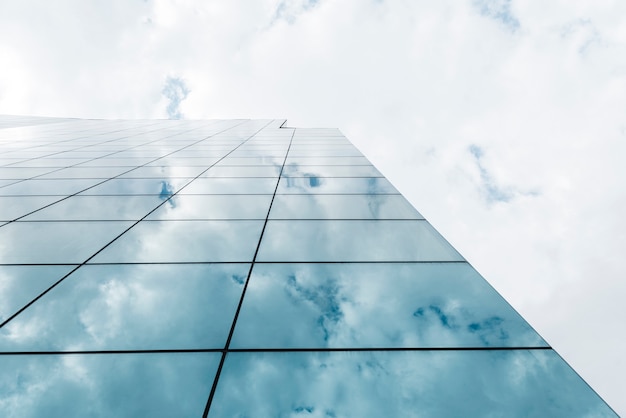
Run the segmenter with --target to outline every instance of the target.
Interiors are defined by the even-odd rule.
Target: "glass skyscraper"
[[[283,120],[119,121],[0,117],[0,417],[610,417],[617,416],[555,352],[431,226],[338,130],[288,128]]]

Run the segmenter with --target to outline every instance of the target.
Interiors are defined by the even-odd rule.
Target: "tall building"
[[[2,117],[0,127],[0,417],[458,417],[610,417],[617,416],[559,356],[429,224],[337,129],[283,128],[283,120],[119,121]]]

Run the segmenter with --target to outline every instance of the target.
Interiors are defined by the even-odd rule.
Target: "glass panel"
[[[322,194],[326,193],[343,194],[380,194],[399,193],[385,178],[378,177],[364,178],[326,178],[311,176],[305,177],[281,177],[277,193],[282,194]]]
[[[98,263],[153,262],[247,262],[252,260],[264,221],[142,221],[108,247],[91,261]]]
[[[15,167],[52,167],[57,168],[66,167],[74,165],[79,164],[86,160],[80,159],[63,159],[43,158],[39,158],[41,159],[17,160],[21,162],[15,162],[10,166]]]
[[[9,186],[7,185],[14,184],[20,182],[20,180],[14,179],[8,179],[6,180],[0,180],[0,193],[2,192],[2,188],[4,188],[4,186]]]
[[[122,178],[158,178],[162,179],[167,178],[194,178],[206,169],[203,167],[169,166],[147,166],[145,167],[139,167],[119,177]]]
[[[224,347],[249,269],[249,264],[163,264],[159,265],[113,265],[83,266],[3,327],[0,331],[0,350],[5,351],[127,350],[182,349],[220,349]]]
[[[437,347],[508,347],[548,346],[537,334],[467,263],[429,263],[407,264],[257,264],[250,279],[231,345],[232,348],[268,348]]]
[[[276,188],[277,178],[198,178],[191,183],[180,192],[182,194],[273,194]]]
[[[278,221],[270,220],[267,225],[259,251],[257,261],[436,261],[459,261],[464,260],[426,221]]]
[[[155,158],[115,158],[111,157],[109,158],[105,158],[97,159],[85,162],[80,165],[82,167],[134,167],[148,163]],[[76,164],[80,162],[77,160]],[[66,165],[72,165],[71,163]]]
[[[296,157],[361,157],[364,155],[354,148],[350,149],[325,149],[321,147],[311,147],[313,148],[303,150],[295,149],[290,149],[289,155],[291,158]]]
[[[338,165],[317,166],[309,165],[287,164],[283,171],[283,177],[308,177],[312,176],[317,177],[381,177],[381,174],[374,166],[370,165],[346,166]]]
[[[227,149],[213,149],[209,148],[199,149],[187,149],[180,151],[175,152],[167,156],[167,158],[172,159],[200,158],[208,158],[214,161],[219,159],[223,157],[229,153],[232,149],[232,147],[224,147]]]
[[[197,167],[202,167],[204,170],[219,161],[219,158],[181,158],[167,157],[150,163],[146,166],[155,166],[159,167],[166,166],[174,166]]]
[[[374,195],[370,194],[356,195],[325,195],[321,194],[307,195],[276,195],[273,203],[270,219],[424,219],[401,195]]]
[[[80,264],[130,226],[133,222],[14,222],[0,228],[0,264],[52,264],[56,263],[67,264]]]
[[[158,196],[90,196],[80,195],[71,197],[34,213],[23,219],[28,221],[35,220],[139,220],[156,207],[162,203],[162,199]]]
[[[0,266],[0,322],[4,321],[48,288],[72,269],[75,266]]]
[[[293,157],[289,156],[285,164],[312,165],[372,165],[367,158],[363,157]]]
[[[8,196],[9,195],[53,195],[57,196],[74,194],[101,182],[103,180],[95,179],[66,179],[60,180],[48,179],[46,180],[26,180],[6,187],[0,188],[0,195]]]
[[[61,197],[55,196],[14,196],[12,197],[0,196],[0,220],[9,221],[17,218],[61,199]]]
[[[247,149],[239,148],[233,151],[229,156],[234,158],[243,157],[265,157],[284,158],[287,150],[287,148],[278,150],[272,149]]]
[[[258,178],[263,177],[278,177],[280,173],[280,166],[273,166],[241,166],[237,167],[227,166],[215,166],[210,168],[207,172],[203,174],[203,177],[254,177]]]
[[[156,353],[152,354],[101,354],[79,355],[10,355],[0,356],[0,390],[4,397],[0,405],[0,415],[4,417],[61,417],[65,418],[102,417],[201,417],[221,358],[219,353]]]
[[[133,179],[129,178],[127,179],[115,179],[109,180],[84,192],[83,195],[158,195],[163,198],[169,197],[190,181],[189,179],[179,178],[175,178]]]
[[[72,167],[54,171],[38,178],[45,179],[50,179],[59,178],[68,179],[93,178],[106,179],[114,177],[129,170],[129,167],[96,167],[90,168],[84,167]]]
[[[51,169],[45,168],[22,168],[0,167],[0,179],[27,179],[35,176],[39,176],[43,174],[47,173],[51,171]]]
[[[369,417],[398,417],[413,416],[436,417],[591,417],[617,417],[562,359],[551,350],[524,350],[484,351],[459,351],[288,353],[230,353],[227,357],[210,410],[210,417],[245,416],[279,417],[286,416]]]
[[[147,219],[175,220],[194,219],[265,219],[267,215],[272,197],[270,194],[264,195],[187,195],[181,194],[175,196],[149,216]]]
[[[268,165],[273,166],[282,167],[284,161],[284,157],[227,157],[220,161],[216,166],[229,166]]]

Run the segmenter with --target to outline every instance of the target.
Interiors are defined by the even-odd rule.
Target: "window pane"
[[[101,263],[148,262],[156,263],[163,262],[248,262],[252,260],[264,221],[143,221],[130,230],[95,257],[91,262]]]
[[[505,351],[459,351],[288,353],[230,353],[227,357],[210,411],[210,417],[237,416],[260,416],[269,417],[305,415],[347,417],[402,417],[409,416],[442,417],[568,417],[572,416],[617,417],[559,356],[551,350],[509,350]]]
[[[175,196],[150,215],[147,219],[177,220],[192,219],[265,219],[267,215],[272,198],[272,194],[260,195],[187,195],[181,194]]]
[[[424,219],[401,195],[377,195],[373,194],[353,195],[325,195],[321,194],[307,195],[276,195],[272,204],[271,219]]]
[[[0,414],[4,417],[165,417],[201,417],[221,358],[219,353],[184,353],[156,354],[110,354],[33,356],[23,355],[0,356],[0,388],[3,394],[3,400],[0,404]]]
[[[129,350],[182,349],[220,349],[224,347],[249,269],[248,264],[164,264],[160,265],[106,265],[81,267],[3,327],[0,337],[0,346],[3,351]]]
[[[0,243],[4,244],[0,253],[0,264],[20,264],[27,263],[48,264],[52,263],[73,264],[81,263],[133,224],[130,222],[14,222],[0,228]]]
[[[257,261],[436,261],[459,261],[464,259],[425,221],[276,221],[270,220],[267,225],[259,251]]]
[[[547,346],[535,331],[466,263],[433,263],[399,264],[256,264],[250,280],[231,345],[235,348],[289,348],[416,347],[513,347]]]
[[[382,194],[399,193],[385,178],[378,177],[346,178],[326,178],[311,176],[307,177],[284,177],[280,179],[280,183],[276,193],[280,194],[322,194],[326,193],[333,194]]]

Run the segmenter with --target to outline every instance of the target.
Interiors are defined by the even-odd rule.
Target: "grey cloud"
[[[520,26],[519,20],[512,14],[511,7],[511,0],[474,0],[473,5],[481,15],[498,21],[503,24],[512,31],[516,31]]]
[[[190,92],[183,79],[179,77],[174,77],[168,76],[162,91],[162,94],[167,98],[169,102],[166,109],[169,119],[183,119],[183,115],[180,110],[180,105],[183,100],[185,100]]]
[[[319,2],[319,0],[282,0],[276,8],[272,24],[279,20],[283,20],[290,24],[294,24],[299,15],[315,7]]]
[[[590,19],[579,19],[562,26],[560,34],[563,39],[572,39],[573,41],[578,43],[578,51],[581,55],[586,53],[591,46],[595,44],[602,44],[603,41],[598,30]]]
[[[469,146],[469,151],[473,157],[480,174],[481,185],[481,190],[488,203],[499,202],[509,202],[519,195],[532,196],[536,196],[540,194],[536,191],[524,191],[510,186],[504,187],[498,184],[491,173],[484,167],[482,160],[484,153],[483,148],[473,144]]]

